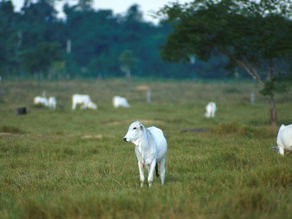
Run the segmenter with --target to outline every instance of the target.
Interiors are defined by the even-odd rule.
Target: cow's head
[[[143,132],[143,128],[144,130],[145,128],[141,122],[137,121],[134,122],[129,126],[128,131],[124,138],[124,141],[129,142],[133,142],[133,143],[142,136]]]
[[[87,108],[92,109],[97,109],[97,105],[92,102],[88,102],[90,103],[87,103]]]

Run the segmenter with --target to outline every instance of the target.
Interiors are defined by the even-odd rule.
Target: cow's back
[[[78,94],[74,94],[72,97],[72,101],[76,103],[85,103],[90,102],[90,97],[88,95]]]
[[[121,106],[122,107],[129,107],[129,105],[126,98],[118,96],[114,96],[113,100],[113,104],[115,108],[117,108]]]

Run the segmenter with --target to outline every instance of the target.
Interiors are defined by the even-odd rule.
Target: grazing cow
[[[84,105],[84,108],[81,107],[81,109],[85,109],[83,108],[88,109],[95,109],[93,110],[97,109],[97,105],[92,102],[88,102],[88,103]]]
[[[97,108],[96,104],[93,103],[90,98],[89,95],[75,94],[72,97],[72,110],[75,110],[78,104],[80,104],[80,108],[83,109],[97,109]]]
[[[115,108],[122,107],[129,108],[130,106],[128,103],[126,98],[118,96],[114,96],[113,99],[113,105]]]
[[[209,102],[206,107],[206,111],[205,116],[206,117],[208,118],[213,117],[215,116],[216,108],[216,104],[213,102]]]
[[[36,96],[34,99],[34,104],[37,105],[42,105],[46,107],[50,106],[49,105],[49,103],[46,97],[44,97]]]
[[[57,102],[55,97],[50,97],[48,101],[49,105],[48,107],[51,109],[56,109]]]
[[[277,137],[277,146],[278,152],[279,154],[284,155],[285,150],[292,151],[292,124],[286,126],[282,124],[280,128],[279,129]]]
[[[146,128],[141,122],[135,121],[129,126],[128,131],[123,140],[127,142],[132,142],[136,146],[135,151],[138,162],[138,165],[140,176],[141,187],[143,187],[144,181],[144,167],[148,168],[148,179],[149,187],[151,187],[153,181],[154,169],[156,169],[156,175],[159,176],[158,171],[158,163],[160,166],[160,175],[161,183],[164,184],[165,174],[165,167],[167,148],[167,142],[162,130],[154,126]]]

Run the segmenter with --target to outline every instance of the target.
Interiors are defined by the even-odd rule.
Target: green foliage
[[[89,10],[92,9],[92,4],[93,0],[78,0],[78,7],[83,11]]]
[[[27,71],[33,73],[31,74],[42,73],[48,73],[49,70],[53,63],[57,61],[62,61],[63,57],[62,51],[59,44],[57,43],[42,43],[40,44],[39,44],[35,47],[23,52],[22,57],[24,67]]]
[[[0,71],[1,71],[0,75],[3,75],[5,71],[6,72],[10,74],[11,73],[15,73],[15,69],[13,69],[13,67],[16,63],[16,55],[15,51],[16,47],[14,42],[17,40],[17,31],[15,27],[15,24],[17,20],[17,15],[16,17],[13,11],[13,6],[11,1],[1,1],[0,4],[0,18],[1,16],[0,23]]]
[[[119,57],[119,60],[121,64],[122,71],[126,73],[127,78],[130,78],[131,76],[131,71],[137,60],[136,59],[131,50],[127,50],[123,51]]]
[[[119,57],[119,61],[120,61],[122,65],[130,69],[132,68],[136,61],[136,59],[131,50],[126,50],[124,51],[123,51]]]
[[[129,7],[131,8],[128,9],[126,18],[128,22],[133,22],[133,23],[137,22],[141,22],[143,20],[142,17],[143,19],[143,14],[140,10],[138,5],[136,4],[133,5]]]
[[[228,65],[232,67],[238,66],[263,85],[267,74],[275,76],[281,71],[291,74],[284,63],[290,65],[291,59],[292,49],[292,21],[288,18],[292,11],[287,7],[282,6],[282,1],[260,1],[260,3],[239,0],[235,1],[226,0],[218,1],[201,1],[197,0],[187,5],[182,5],[175,3],[164,8],[161,13],[168,16],[167,21],[174,24],[174,31],[169,36],[166,43],[163,47],[162,54],[163,58],[170,61],[188,60],[189,55],[195,54],[199,59],[208,60],[214,52],[218,52],[224,55],[232,62],[237,65]],[[281,13],[277,12],[275,8],[281,11]],[[286,5],[291,5],[288,1]]]
[[[132,70],[134,76],[185,78],[213,77],[226,77],[223,67],[227,61],[219,55],[214,55],[210,62],[201,62],[198,58],[195,64],[185,63],[165,63],[159,55],[159,49],[166,39],[168,33],[172,31],[172,26],[164,23],[156,25],[143,20],[143,14],[138,5],[133,5],[123,14],[115,14],[110,10],[96,10],[91,7],[92,1],[75,1],[75,5],[65,4],[64,9],[66,20],[58,18],[54,7],[56,1],[39,0],[37,1],[26,1],[20,13],[13,11],[13,4],[9,1],[1,1],[0,8],[0,62],[1,76],[11,77],[16,75],[20,77],[31,77],[32,70],[36,71],[48,78],[56,78],[64,76],[72,78],[120,77],[124,75],[120,67],[119,57],[125,50],[131,50],[136,59],[136,63]],[[58,43],[62,52],[69,52],[60,60],[56,58],[53,63],[65,63],[65,70],[56,70],[55,64],[50,65],[46,68],[39,67],[40,62],[28,59],[36,56],[36,45]],[[71,41],[71,50],[67,51],[67,41]],[[51,72],[57,72],[58,76],[51,77]]]
[[[286,75],[287,76],[278,75],[280,76],[274,77],[269,81],[267,81],[264,85],[263,89],[260,90],[260,93],[265,96],[272,96],[276,93],[282,93],[287,92],[289,88],[291,85],[291,77]]]

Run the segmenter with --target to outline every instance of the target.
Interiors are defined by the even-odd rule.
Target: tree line
[[[80,0],[74,5],[65,4],[63,10],[67,19],[58,18],[54,5],[55,1],[49,0],[26,1],[19,12],[15,12],[13,3],[9,0],[1,0],[0,8],[0,77],[17,77],[22,78],[31,77],[47,79],[68,78],[89,78],[128,77],[134,76],[138,77],[183,78],[222,78],[227,76],[224,68],[227,62],[223,55],[214,53],[209,61],[201,61],[194,57],[191,62],[184,62],[172,63],[163,60],[160,55],[160,48],[166,41],[167,36],[173,31],[172,24],[162,22],[156,25],[143,19],[143,15],[138,5],[131,5],[124,15],[114,14],[112,10],[95,10],[92,6],[92,1]]]

